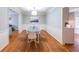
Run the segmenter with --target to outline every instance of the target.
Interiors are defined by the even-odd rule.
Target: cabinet
[[[65,45],[66,44],[73,44],[74,42],[74,28],[64,28],[63,37]]]

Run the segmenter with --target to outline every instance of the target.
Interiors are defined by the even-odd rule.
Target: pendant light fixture
[[[35,7],[34,7],[31,13],[33,15],[37,15],[37,11],[35,9]]]

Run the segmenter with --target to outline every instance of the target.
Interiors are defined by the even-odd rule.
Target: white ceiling
[[[69,12],[79,12],[79,7],[70,7],[69,10]]]
[[[35,10],[40,11],[46,11],[47,9],[47,7],[22,7],[22,9],[29,11],[31,11],[35,9]]]
[[[9,16],[17,15],[19,14],[14,11],[10,9],[9,10]]]
[[[75,16],[78,17],[79,17],[79,7],[70,7],[69,10],[70,13],[73,13],[71,12],[75,13]]]
[[[36,12],[37,10],[38,15],[46,15],[46,11],[50,8],[46,7],[35,7]],[[34,10],[34,7],[21,7],[21,8],[24,12],[25,15],[31,15],[32,10]]]

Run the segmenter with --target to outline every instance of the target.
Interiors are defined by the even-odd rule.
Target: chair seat
[[[36,33],[29,33],[28,35],[28,39],[36,39]]]

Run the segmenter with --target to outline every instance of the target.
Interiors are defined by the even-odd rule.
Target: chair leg
[[[30,49],[30,41],[28,39],[28,45]]]
[[[34,42],[36,48],[37,46],[36,40],[35,39]]]
[[[37,43],[39,44],[39,35],[38,33]]]
[[[35,41],[35,47],[37,47],[37,43]]]

